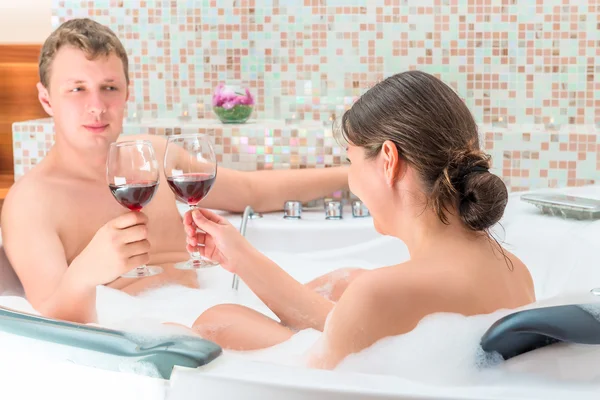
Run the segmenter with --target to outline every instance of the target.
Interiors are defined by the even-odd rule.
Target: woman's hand
[[[212,260],[220,263],[223,268],[230,272],[235,273],[236,266],[240,260],[244,258],[252,251],[252,247],[242,235],[224,218],[206,209],[196,209],[186,213],[184,217],[184,224],[187,237],[187,250],[191,252],[198,251],[204,256]],[[197,232],[198,228],[205,232]]]

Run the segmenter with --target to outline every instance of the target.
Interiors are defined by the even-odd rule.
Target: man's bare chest
[[[99,190],[95,188],[80,188],[86,190],[66,190],[54,201],[55,205],[54,210],[58,233],[64,247],[66,259],[69,263],[82,252],[92,239],[99,229],[119,216],[129,212],[114,199],[107,186],[106,190]],[[153,252],[185,251],[185,236],[183,227],[173,199],[164,193],[157,193],[148,206],[143,211],[148,217],[148,238],[151,243]]]

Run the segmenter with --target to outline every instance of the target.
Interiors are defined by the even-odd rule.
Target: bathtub
[[[359,359],[336,371],[309,370],[293,363],[274,363],[276,349],[247,355],[229,352],[206,365],[195,369],[175,367],[169,380],[122,368],[122,362],[93,352],[76,352],[63,346],[23,338],[0,332],[0,373],[3,378],[0,387],[0,397],[14,399],[46,396],[63,398],[160,399],[240,398],[249,399],[277,398],[296,399],[515,399],[519,398],[538,399],[590,398],[600,392],[600,373],[594,372],[600,360],[600,346],[554,345],[522,355],[491,369],[493,373],[502,372],[501,379],[483,374],[481,380],[467,378],[453,382],[443,382],[434,376],[431,380],[412,379],[411,375],[372,372],[385,367],[366,354],[364,367]],[[528,265],[532,274],[539,304],[564,304],[600,301],[589,289],[600,287],[600,253],[600,222],[567,220],[541,215],[536,208],[520,201],[520,193],[511,194],[504,218],[494,231],[499,239]],[[381,236],[373,230],[371,218],[325,221],[322,210],[305,212],[301,221],[282,220],[280,213],[266,214],[263,218],[249,221],[246,235],[256,246],[278,262],[301,282],[339,267],[352,266],[371,268],[402,262],[409,257],[406,247],[397,239]],[[174,287],[164,289],[163,295],[173,302],[161,302],[148,296],[137,299],[126,299],[119,293],[107,293],[114,303],[123,304],[131,301],[132,307],[122,307],[121,322],[130,320],[140,313],[154,321],[171,321],[189,325],[201,311],[193,307],[199,291]],[[238,294],[230,291],[231,275],[220,269],[209,269],[200,277],[217,293],[226,293],[225,301],[241,301],[270,315],[242,282]],[[13,291],[0,297],[0,305],[32,312],[26,301]],[[438,351],[450,357],[460,357],[459,350],[438,348],[433,341],[424,343],[422,351],[424,357]],[[563,189],[559,191],[600,199],[600,186]],[[446,316],[448,330],[455,333],[457,343],[462,336],[453,316]],[[99,309],[100,321],[116,322],[114,310]],[[300,357],[310,342],[298,341],[300,347],[292,349],[293,357]],[[414,370],[430,368],[428,373],[435,375],[435,365],[422,365],[416,357]],[[240,215],[226,215],[238,227]],[[488,327],[495,319],[483,316]],[[217,296],[210,300],[217,304],[221,299]],[[479,336],[467,339],[477,343]]]

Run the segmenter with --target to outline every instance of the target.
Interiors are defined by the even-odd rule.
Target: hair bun
[[[500,220],[504,212],[508,199],[508,192],[504,183],[501,178],[496,175],[489,172],[489,167],[481,164],[489,164],[489,156],[473,166],[468,167],[462,170],[460,176],[457,176],[458,181],[455,185],[458,201],[457,208],[460,217],[467,227],[475,231],[484,231],[490,228]]]
[[[444,169],[442,174],[433,186],[432,194],[434,210],[445,223],[449,223],[444,212],[449,204],[455,204],[460,218],[467,227],[474,231],[486,231],[500,220],[504,212],[508,198],[508,193],[504,182],[497,176],[489,172],[490,162],[490,156],[479,150],[471,150],[453,154],[449,157],[450,161]]]

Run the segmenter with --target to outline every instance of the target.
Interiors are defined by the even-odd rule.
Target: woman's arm
[[[333,303],[293,278],[276,264],[253,247],[251,253],[243,260],[237,264],[236,270],[239,276],[264,303],[278,316],[282,324],[294,330],[300,330],[310,328],[322,331],[327,317],[333,307]]]
[[[410,332],[430,309],[431,299],[426,299],[426,287],[418,276],[408,276],[397,269],[400,267],[387,267],[366,272],[353,281],[344,293],[335,307],[326,323],[321,340],[309,355],[309,366],[313,368],[326,369],[333,369],[347,356],[367,348],[383,338]]]
[[[187,234],[188,250],[192,252],[197,244],[205,245],[197,248],[207,257],[220,263],[223,268],[238,275],[263,302],[276,314],[284,325],[295,330],[310,328],[322,331],[327,316],[333,307],[333,303],[294,279],[276,264],[250,245],[226,219],[207,210],[197,210],[192,213],[186,213],[184,220]],[[195,232],[199,227],[203,232]]]
[[[408,261],[400,267],[387,267],[364,272],[350,284],[336,305],[296,281],[278,266],[251,246],[226,219],[207,210],[197,210],[192,213],[187,213],[184,220],[189,250],[198,244],[205,245],[200,248],[202,254],[218,262],[228,271],[239,274],[244,281],[288,327],[295,329],[313,328],[324,331],[322,341],[316,351],[311,354],[310,367],[332,369],[348,355],[365,349],[384,337],[406,333],[413,329],[423,316],[442,309],[440,301],[444,300],[444,290],[430,290],[436,286],[436,277],[422,272],[427,269]],[[195,232],[198,227],[205,232]]]

